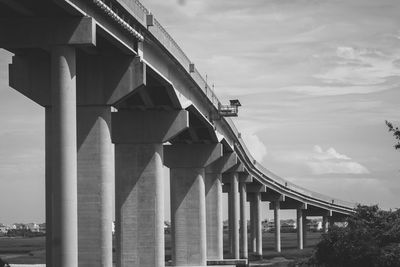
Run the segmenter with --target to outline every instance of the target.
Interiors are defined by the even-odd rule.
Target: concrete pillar
[[[172,226],[174,237],[174,242],[173,259],[176,266],[183,266],[195,264],[201,266],[206,266],[206,238],[205,215],[205,197],[204,172],[204,168],[177,168],[171,170],[171,212]]]
[[[54,197],[53,216],[54,222],[52,230],[53,234],[53,240],[52,245],[54,261],[54,266],[61,267],[65,267],[78,266],[77,199],[77,156],[76,105],[76,70],[75,49],[67,46],[56,46],[51,49],[51,77],[52,99],[52,132],[53,136],[52,149],[52,176]]]
[[[171,190],[171,227],[173,240],[172,245],[172,255],[173,265],[178,266],[206,266],[207,255],[206,226],[205,191],[205,184],[204,180],[205,174],[205,167],[217,159],[222,156],[222,148],[221,144],[200,145],[191,145],[177,144],[164,147],[165,165],[170,168]]]
[[[335,222],[333,216],[329,216],[328,218],[328,222],[329,228],[332,228],[334,226]]]
[[[307,217],[304,213],[302,218],[303,220],[302,224],[303,226],[303,247],[305,248],[307,245],[307,229],[308,231],[307,226]]]
[[[275,249],[277,252],[281,252],[281,245],[280,220],[280,201],[275,201],[274,210],[274,214],[275,232]]]
[[[78,232],[78,244],[79,252],[78,256],[79,266],[91,266],[95,267],[99,266],[108,267],[112,267],[112,233],[111,229],[113,212],[112,205],[114,173],[114,161],[110,130],[111,124],[111,108],[108,106],[80,106],[77,111],[78,131]]]
[[[255,201],[254,214],[255,222],[256,242],[256,255],[262,257],[262,252],[263,254],[262,247],[262,232],[261,213],[261,194],[262,193],[258,192],[256,193],[255,194]]]
[[[302,250],[303,248],[303,210],[300,208],[298,208],[297,211],[297,245],[298,249]]]
[[[322,216],[322,221],[323,233],[327,233],[329,228],[328,220],[327,216]]]
[[[239,193],[239,182],[238,173],[234,172],[229,174],[230,178],[230,184],[229,199],[231,207],[229,211],[231,212],[230,217],[229,223],[231,230],[230,234],[231,244],[231,250],[232,252],[231,257],[235,259],[240,259],[239,248]]]
[[[232,213],[233,202],[232,198],[233,198],[232,194],[230,192],[230,185],[229,183],[229,188],[227,201],[228,207],[228,247],[230,258],[234,254],[233,247],[233,238],[232,240],[233,233],[232,235],[233,229],[233,217],[232,219],[233,211]]]
[[[51,151],[52,147],[52,124],[51,107],[46,107],[45,110],[45,197],[46,205],[45,203],[46,215],[46,266],[53,267],[52,254],[52,241],[53,237],[52,233],[53,219],[53,199],[52,176],[52,160],[51,162],[52,155]]]
[[[247,226],[246,209],[245,203],[246,205],[246,185],[245,183],[241,183],[239,184],[240,190],[240,219],[241,225],[240,223],[241,235],[241,254],[241,258],[247,259],[248,257],[248,247]]]
[[[163,170],[163,147],[160,142],[159,144],[115,144],[115,153],[116,181],[115,185],[116,195],[115,203],[116,207],[115,213],[116,221],[116,249],[117,267],[135,266],[139,267],[159,267],[164,266],[164,225]]]
[[[188,127],[188,115],[186,111],[120,111],[112,114],[112,139],[115,144],[115,190],[116,198],[115,202],[116,234],[116,261],[118,267],[163,267],[165,259],[164,238],[163,155],[163,143]]]
[[[207,173],[205,175],[206,219],[206,228],[207,250],[207,259],[212,260],[219,260],[223,259],[223,229],[222,206],[222,191],[221,174]]]
[[[256,252],[256,234],[255,207],[255,197],[253,193],[250,196],[249,194],[250,210],[250,251],[254,253]]]

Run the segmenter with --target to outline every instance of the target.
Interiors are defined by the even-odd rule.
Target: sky
[[[223,102],[238,98],[242,104],[238,117],[234,120],[254,157],[267,168],[278,175],[300,186],[344,200],[365,204],[378,204],[385,209],[400,207],[400,151],[393,150],[394,139],[387,130],[385,119],[400,125],[400,15],[400,0],[254,0],[250,1],[228,0],[142,0],[195,64],[197,69],[214,84],[216,93]],[[0,222],[10,223],[20,221],[44,221],[44,109],[8,87],[8,65],[12,55],[0,49]]]

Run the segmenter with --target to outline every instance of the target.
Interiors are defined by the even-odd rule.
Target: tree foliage
[[[347,226],[342,228],[336,227],[332,227],[329,232],[323,235],[322,239],[316,248],[316,252],[310,262],[314,265],[328,267],[396,267],[400,266],[400,211],[386,211],[379,209],[377,205],[373,206],[363,206],[359,205],[356,209],[355,215],[347,219]]]
[[[393,126],[392,122],[386,121],[385,122],[388,127],[389,132],[392,132],[397,142],[394,146],[396,150],[397,149],[400,149],[400,129],[397,127]]]

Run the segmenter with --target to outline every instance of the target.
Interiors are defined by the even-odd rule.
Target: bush
[[[323,234],[322,239],[318,245],[317,243],[315,254],[309,262],[317,266],[334,267],[396,267],[400,266],[400,211],[384,211],[379,209],[377,205],[371,206],[363,206],[359,205],[356,209],[355,215],[347,219],[348,223],[346,227],[332,227],[327,234]]]

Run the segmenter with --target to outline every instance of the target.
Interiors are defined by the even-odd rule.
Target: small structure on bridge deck
[[[237,117],[238,115],[238,107],[242,106],[238,99],[233,99],[235,100],[230,100],[230,105],[225,105],[219,104],[219,115],[222,117]]]

